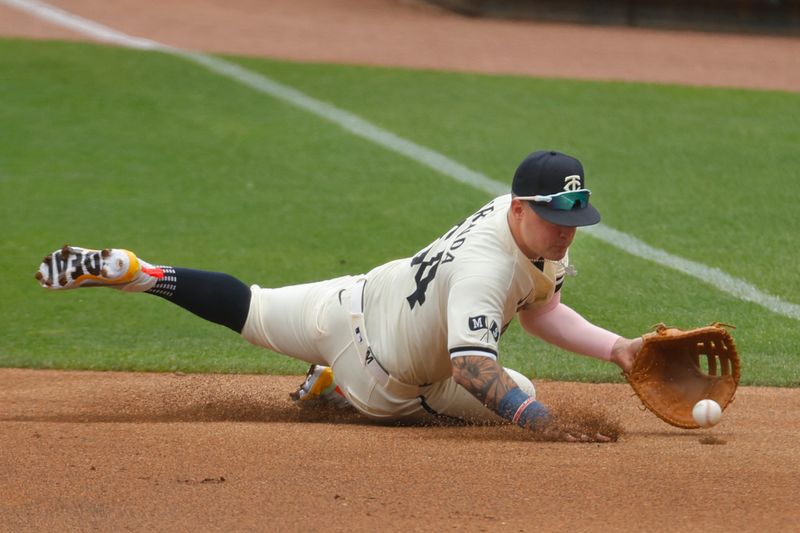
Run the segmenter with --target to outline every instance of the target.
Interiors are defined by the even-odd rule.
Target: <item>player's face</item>
[[[576,228],[557,225],[543,219],[534,212],[526,202],[514,199],[510,210],[509,221],[515,241],[528,258],[533,259],[541,257],[551,260],[559,260],[563,259],[575,236]]]

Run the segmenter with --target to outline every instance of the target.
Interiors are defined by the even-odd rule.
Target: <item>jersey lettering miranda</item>
[[[520,251],[512,237],[507,220],[511,196],[503,195],[491,201],[412,257],[381,265],[368,273],[365,291],[365,316],[367,332],[377,360],[396,378],[408,383],[425,384],[448,378],[452,372],[450,356],[475,355],[497,358],[500,335],[519,309],[545,305],[563,281],[565,262],[532,262]]]

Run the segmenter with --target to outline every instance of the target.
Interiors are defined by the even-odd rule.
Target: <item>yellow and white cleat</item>
[[[162,269],[153,267],[141,260],[132,252],[122,249],[110,249],[96,250],[64,245],[61,249],[54,251],[43,258],[35,277],[42,287],[53,290],[61,290],[85,287],[105,286],[132,292],[141,292],[152,288],[158,279],[163,278],[164,274]]]
[[[310,402],[315,404],[320,402],[332,405],[338,408],[344,408],[350,406],[349,402],[335,383],[332,368],[322,365],[311,365],[304,381],[296,391],[289,393],[290,397],[298,405],[303,405],[303,402],[307,402],[311,400],[317,400],[318,402]]]

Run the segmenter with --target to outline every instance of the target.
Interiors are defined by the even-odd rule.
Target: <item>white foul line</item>
[[[732,276],[717,268],[707,266],[701,263],[672,255],[665,251],[655,248],[632,236],[602,224],[591,227],[583,228],[582,230],[601,240],[633,255],[673,269],[712,285],[721,291],[731,295],[741,300],[757,304],[773,312],[793,319],[800,320],[800,305],[785,301],[777,297],[763,292],[753,285],[743,280]]]
[[[200,53],[183,50],[146,39],[130,36],[108,27],[72,14],[37,0],[0,0],[1,2],[93,38],[127,47],[165,52],[199,64],[214,72],[230,78],[258,91],[270,95],[334,123],[356,135],[416,161],[456,180],[493,195],[505,194],[509,189],[485,175],[470,169],[435,151],[398,136],[346,111],[311,97],[291,87],[278,83],[263,75],[215,57]],[[673,255],[651,246],[636,238],[602,224],[581,230],[606,243],[633,255],[689,275],[741,300],[757,304],[777,314],[800,320],[800,306],[763,292],[753,285],[715,268]]]

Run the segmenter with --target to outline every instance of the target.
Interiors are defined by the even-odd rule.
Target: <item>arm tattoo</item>
[[[458,356],[452,358],[453,376],[456,382],[461,385],[490,409],[497,411],[500,401],[510,389],[517,388],[517,385],[496,360],[482,356]]]

